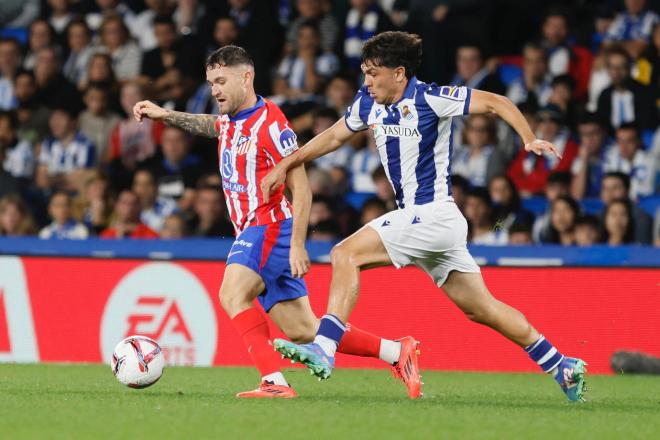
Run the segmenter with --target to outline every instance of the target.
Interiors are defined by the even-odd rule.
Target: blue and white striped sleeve
[[[424,96],[429,106],[438,117],[448,117],[464,115],[469,113],[470,100],[471,96],[471,89],[466,87],[450,86],[438,86],[433,84],[424,91]]]
[[[363,89],[360,89],[356,95],[352,103],[348,108],[344,117],[345,119],[346,125],[350,130],[355,132],[364,130],[368,128],[367,120],[368,114],[370,109],[367,109],[370,99],[368,95]]]

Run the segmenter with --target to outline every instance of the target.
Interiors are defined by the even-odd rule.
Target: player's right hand
[[[284,183],[286,178],[286,168],[280,163],[275,166],[262,180],[260,185],[265,202],[269,201],[270,194],[274,191]]]
[[[146,117],[155,120],[160,120],[164,118],[168,111],[150,101],[146,100],[145,101],[141,101],[135,104],[133,108],[133,114],[136,120],[140,122]]]

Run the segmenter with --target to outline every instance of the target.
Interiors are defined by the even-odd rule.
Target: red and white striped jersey
[[[226,115],[219,116],[214,125],[219,134],[218,153],[220,171],[227,207],[237,235],[249,226],[269,224],[293,217],[291,203],[283,196],[284,184],[271,194],[269,202],[264,201],[260,185],[262,179],[281,159],[291,154],[298,149],[295,132],[289,127],[288,121],[277,105],[259,96],[257,104],[230,117]]]

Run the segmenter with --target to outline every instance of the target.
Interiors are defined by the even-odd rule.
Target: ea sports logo
[[[146,263],[129,272],[118,284],[112,293],[105,308],[101,324],[101,347],[103,359],[109,363],[116,343],[130,335],[137,334],[144,335],[157,341],[161,347],[167,363],[171,365],[190,365],[207,366],[212,365],[216,350],[217,336],[217,326],[213,305],[207,292],[196,276],[181,266],[171,263]]]

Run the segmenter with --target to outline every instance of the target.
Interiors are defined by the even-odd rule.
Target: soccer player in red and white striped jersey
[[[262,313],[252,305],[256,297],[276,325],[294,342],[310,342],[319,326],[319,320],[311,310],[303,277],[311,265],[304,246],[312,196],[303,166],[291,169],[285,182],[292,192],[293,204],[283,195],[284,185],[279,185],[266,200],[261,191],[261,179],[280,161],[298,149],[296,138],[285,117],[276,105],[256,94],[253,87],[254,63],[245,50],[235,46],[225,46],[209,56],[206,67],[207,80],[218,105],[221,115],[196,115],[166,110],[148,101],[137,102],[133,111],[136,119],[151,118],[184,129],[194,134],[218,139],[219,165],[226,202],[236,233],[236,239],[230,250],[220,292],[220,301],[242,339],[262,377],[262,383],[256,390],[240,393],[237,397],[297,397],[281,373],[279,356],[273,350],[267,323]],[[349,354],[379,358],[392,366],[394,375],[405,383],[411,398],[420,397],[420,384],[416,348],[418,343],[411,336],[395,341],[380,338],[348,324],[338,351]]]

